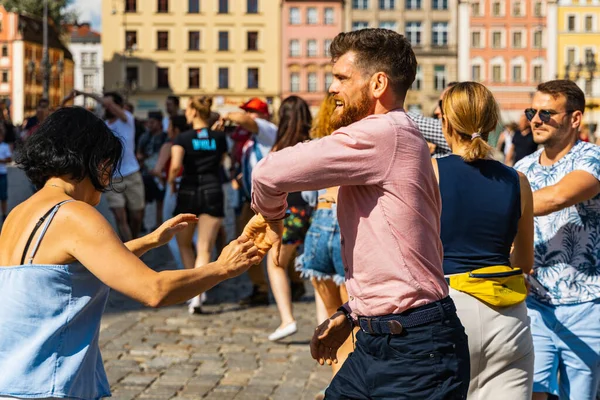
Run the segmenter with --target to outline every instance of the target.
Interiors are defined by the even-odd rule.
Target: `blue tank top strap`
[[[72,199],[63,201],[57,204],[45,215],[39,220],[31,234],[23,252],[23,257],[22,264],[25,264],[23,262],[30,244],[37,230],[41,224],[45,220],[42,230],[29,256],[27,264],[33,264],[33,259],[49,226],[49,225],[61,206],[66,203],[76,201]]]

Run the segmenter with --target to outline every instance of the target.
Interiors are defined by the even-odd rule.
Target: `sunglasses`
[[[531,108],[527,108],[524,112],[528,121],[532,121],[535,116],[539,113],[540,120],[544,123],[548,123],[551,119],[553,115],[565,113],[571,113],[576,110],[567,110],[562,112],[558,112],[551,110],[538,110]]]

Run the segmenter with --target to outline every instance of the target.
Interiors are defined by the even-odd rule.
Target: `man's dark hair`
[[[377,72],[384,72],[388,76],[392,90],[399,96],[404,96],[416,77],[417,61],[410,42],[402,35],[388,29],[363,29],[357,31],[340,33],[334,39],[330,47],[332,60],[335,61],[348,52],[353,51],[357,57],[357,67],[362,70],[364,75],[371,75]]]
[[[173,102],[178,108],[180,105],[180,98],[177,96],[173,95],[169,95],[167,98],[167,100],[169,100],[173,101]]]
[[[551,80],[553,81],[544,82],[538,85],[537,90],[542,93],[548,94],[555,98],[562,94],[566,99],[566,109],[574,111],[576,110],[584,113],[585,109],[585,95],[583,92],[575,82],[568,80]]]
[[[186,117],[182,115],[176,115],[178,116],[170,117],[170,119],[171,125],[179,130],[180,133],[186,131],[190,129],[190,126],[188,125]]]
[[[105,94],[104,92],[104,97],[111,97],[114,103],[122,107],[124,106],[124,100],[122,96],[119,93],[115,92],[106,92]]]
[[[39,98],[37,106],[40,107],[49,107],[50,101],[49,103],[49,99],[45,98]]]
[[[123,149],[122,143],[112,132],[103,121],[90,112],[80,107],[64,107],[51,114],[27,141],[22,149],[16,154],[16,160],[19,166],[37,188],[42,188],[49,178],[67,175],[79,182],[88,176],[96,190],[105,191],[112,187],[112,172],[118,170]],[[107,172],[110,176],[109,183],[106,187],[103,183],[103,178]]]

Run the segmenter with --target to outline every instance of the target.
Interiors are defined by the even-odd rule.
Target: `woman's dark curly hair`
[[[19,166],[38,189],[44,186],[50,177],[69,176],[78,182],[88,177],[95,188],[103,192],[112,188],[112,182],[113,172],[119,170],[123,148],[121,141],[112,132],[103,121],[92,113],[80,107],[67,107],[58,110],[50,115],[27,141],[22,149],[16,154],[16,161]],[[108,173],[110,177],[108,185],[103,185],[103,178]]]

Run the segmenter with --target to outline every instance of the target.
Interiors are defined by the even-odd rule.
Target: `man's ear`
[[[383,72],[377,72],[371,77],[370,86],[371,90],[371,94],[377,99],[381,98],[386,91],[389,85],[389,79],[387,75]]]

